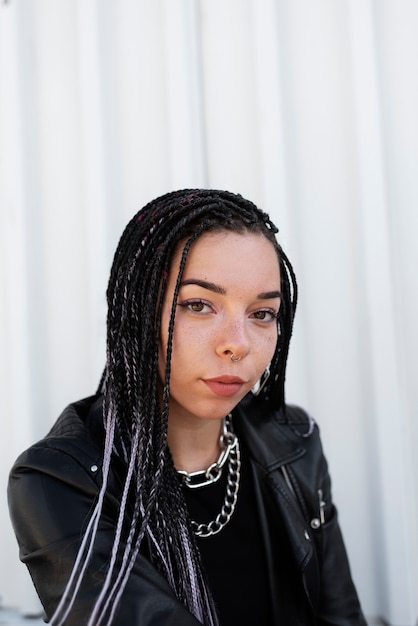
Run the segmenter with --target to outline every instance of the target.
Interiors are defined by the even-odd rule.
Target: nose
[[[244,323],[234,321],[226,326],[223,330],[221,338],[217,341],[216,352],[219,356],[225,356],[236,362],[240,361],[244,357],[248,355],[250,351],[250,341]]]

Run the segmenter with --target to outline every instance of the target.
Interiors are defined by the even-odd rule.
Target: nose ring
[[[243,358],[239,356],[234,358],[234,353],[232,353],[230,357],[231,361],[234,362],[238,362]]]

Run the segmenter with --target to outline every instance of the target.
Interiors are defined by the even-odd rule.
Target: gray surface
[[[24,617],[17,611],[6,609],[0,608],[0,626],[45,626],[45,622],[43,621],[42,617],[36,616]]]

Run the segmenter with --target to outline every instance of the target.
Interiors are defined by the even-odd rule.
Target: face
[[[190,248],[184,271],[176,307],[171,364],[169,419],[218,419],[228,414],[251,389],[261,376],[274,355],[277,339],[277,317],[280,305],[280,271],[277,253],[272,243],[262,235],[224,231],[202,235]],[[174,257],[169,277],[163,312],[161,329],[159,370],[161,380],[164,376],[169,320],[183,245]]]

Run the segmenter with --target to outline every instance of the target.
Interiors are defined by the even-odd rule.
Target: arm
[[[48,619],[52,616],[68,581],[99,487],[99,472],[93,473],[90,469],[91,463],[83,464],[74,449],[66,451],[41,442],[31,448],[20,457],[11,472],[8,491],[10,512],[20,551],[20,558],[27,565]],[[185,626],[195,626],[199,623],[175,597],[167,582],[144,557],[140,556],[135,564],[114,620],[113,626],[139,625],[144,626],[174,626],[179,623]],[[105,502],[93,554],[82,583],[72,612],[65,622],[66,626],[78,626],[86,624],[103,580],[113,541],[115,521],[118,513],[118,498],[109,494]]]
[[[366,626],[366,621],[362,612],[351,574],[348,558],[338,520],[338,515],[332,499],[331,481],[326,460],[324,456],[318,430],[316,427],[310,440],[306,442],[307,453],[300,461],[302,472],[298,468],[295,488],[299,499],[303,501],[302,507],[306,509],[305,516],[310,525],[310,529],[316,549],[319,571],[319,583],[318,606],[316,611],[318,619],[318,626]],[[321,523],[314,529],[310,522],[315,519]]]

